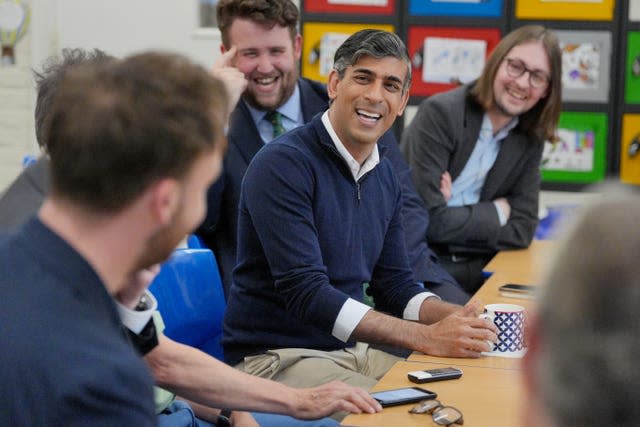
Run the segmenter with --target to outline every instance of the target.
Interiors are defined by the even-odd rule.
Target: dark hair
[[[546,139],[555,141],[555,134],[562,105],[561,94],[561,77],[562,55],[556,34],[542,26],[536,25],[526,25],[515,30],[504,37],[493,51],[488,59],[480,76],[471,92],[479,104],[483,106],[485,110],[492,107],[494,102],[493,85],[498,69],[511,49],[519,45],[533,41],[540,41],[545,49],[550,63],[551,73],[547,96],[539,101],[535,106],[519,117],[519,128],[528,134],[534,136],[542,141]]]
[[[182,178],[197,157],[224,141],[224,119],[227,102],[225,87],[205,70],[178,54],[144,53],[106,64],[76,66],[65,74],[46,120],[44,129],[51,160],[52,196],[70,200],[96,212],[114,212],[126,206],[155,181],[165,177]]]
[[[408,90],[411,80],[411,66],[406,46],[396,34],[380,30],[366,29],[357,32],[350,36],[336,51],[334,57],[334,63],[333,67],[336,71],[341,80],[343,78],[347,67],[353,65],[363,56],[369,56],[376,58],[393,57],[403,61],[407,64],[407,72],[403,87],[403,93]]]
[[[47,147],[47,142],[43,137],[43,128],[47,114],[50,110],[51,105],[59,85],[65,74],[65,72],[73,66],[84,64],[98,64],[107,62],[115,59],[115,58],[98,49],[89,51],[78,48],[66,48],[62,50],[60,57],[56,56],[50,57],[44,64],[41,71],[33,71],[37,92],[37,97],[35,109],[35,131],[38,144],[46,151]]]
[[[229,30],[233,22],[237,18],[244,18],[270,29],[277,25],[288,28],[292,39],[293,40],[298,33],[298,28],[299,12],[297,6],[290,0],[219,0],[216,9],[218,27],[221,33],[222,41],[226,48],[231,48],[229,38]]]

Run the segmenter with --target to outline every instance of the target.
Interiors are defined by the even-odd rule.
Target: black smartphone
[[[414,371],[408,373],[408,379],[415,383],[423,383],[443,380],[456,379],[460,378],[462,375],[462,370],[452,367],[448,367],[446,368],[442,368]]]
[[[533,285],[517,284],[511,283],[503,285],[498,288],[501,295],[506,297],[519,298],[531,299],[536,297],[537,291],[537,287]]]
[[[417,387],[407,387],[371,393],[371,396],[379,402],[382,407],[386,407],[418,402],[423,400],[436,398],[438,396],[435,392]]]

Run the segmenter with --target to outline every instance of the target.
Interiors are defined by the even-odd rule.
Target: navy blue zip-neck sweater
[[[240,201],[238,239],[238,264],[233,274],[234,282],[231,288],[225,317],[223,342],[226,363],[237,364],[246,356],[263,352],[268,349],[293,347],[333,350],[353,345],[339,341],[331,335],[335,320],[345,301],[350,297],[359,301],[363,300],[363,282],[369,282],[378,308],[401,317],[408,300],[425,289],[415,284],[407,257],[401,219],[401,189],[388,159],[384,158],[384,140],[378,143],[381,156],[381,163],[356,183],[346,163],[340,156],[318,115],[308,124],[294,130],[265,146],[253,159],[243,181]]]

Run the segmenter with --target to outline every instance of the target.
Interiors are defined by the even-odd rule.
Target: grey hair
[[[637,365],[640,352],[640,263],[637,258],[640,253],[640,198],[637,193],[623,193],[605,186],[607,196],[584,212],[559,248],[553,265],[545,281],[545,289],[540,308],[540,357],[535,369],[535,380],[538,384],[539,397],[558,426],[637,426],[640,419],[640,370]]]
[[[393,57],[405,62],[407,66],[407,72],[403,86],[403,93],[407,91],[411,82],[411,65],[407,49],[404,43],[396,34],[380,30],[369,29],[365,29],[357,32],[350,36],[336,51],[334,57],[334,68],[338,74],[339,78],[343,78],[347,67],[357,63],[362,56],[369,56],[375,58]]]

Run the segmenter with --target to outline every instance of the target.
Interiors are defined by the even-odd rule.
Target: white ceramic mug
[[[506,357],[522,357],[526,350],[524,346],[524,330],[525,308],[519,305],[511,304],[490,304],[485,306],[485,311],[479,317],[491,320],[498,329],[498,340],[493,346],[492,351],[484,354]]]

